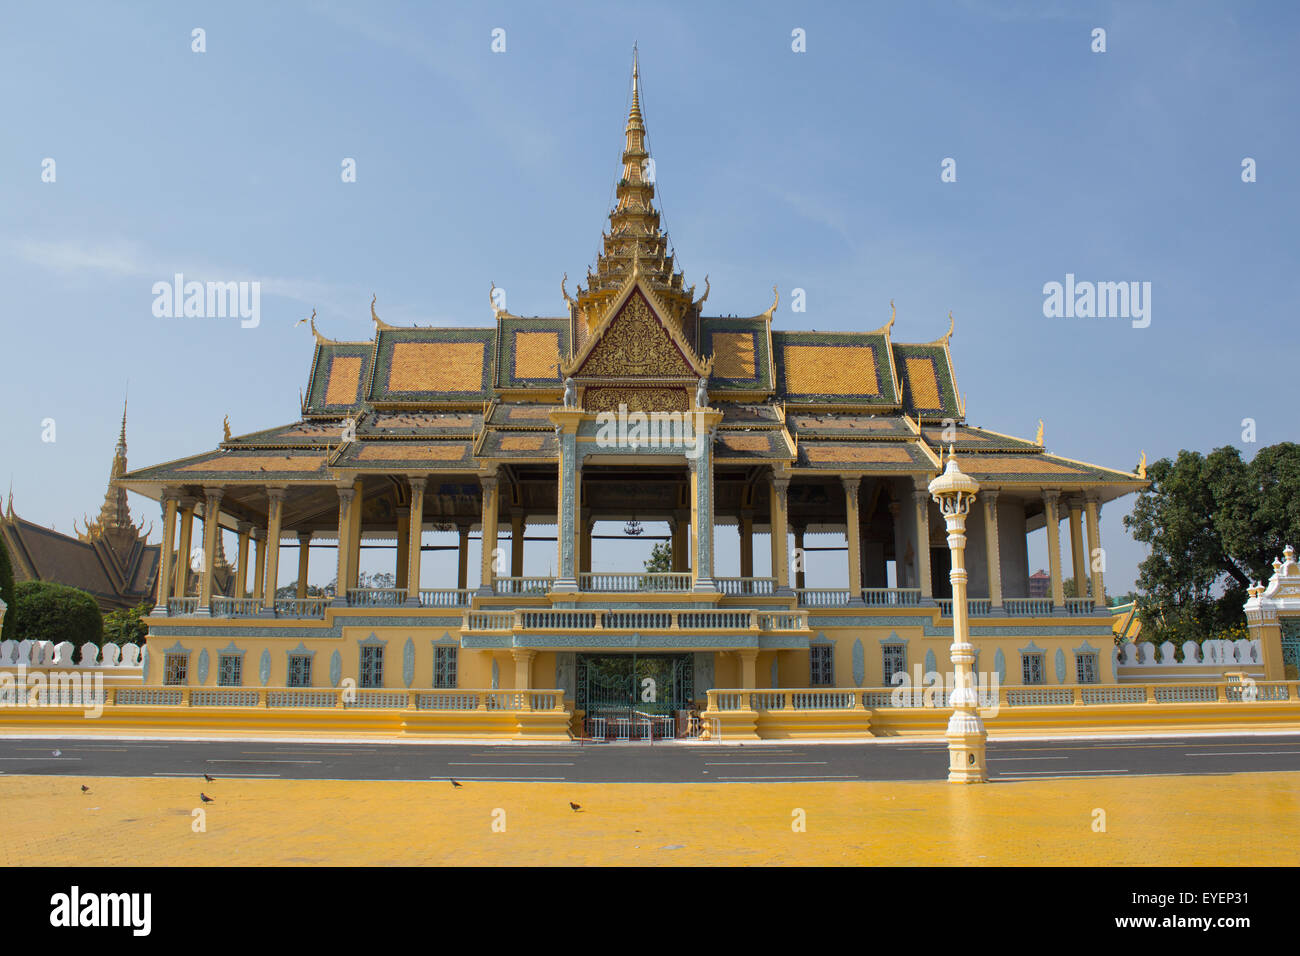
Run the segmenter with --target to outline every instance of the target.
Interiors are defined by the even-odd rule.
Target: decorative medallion
[[[200,685],[206,684],[209,667],[209,655],[207,649],[203,648],[200,653],[197,660],[196,672],[197,680]]]
[[[340,651],[336,648],[331,655],[330,663],[329,676],[332,687],[338,687],[341,680],[341,674],[342,664]]]
[[[1058,683],[1064,683],[1066,676],[1066,659],[1063,649],[1058,648],[1055,657],[1055,670]]]
[[[259,678],[262,685],[266,686],[269,680],[271,669],[271,657],[269,649],[264,649],[261,656],[259,664]]]
[[[925,673],[928,674],[937,672],[937,660],[933,649],[927,649],[924,661],[924,665]]]
[[[403,678],[405,686],[409,688],[412,684],[414,678],[415,668],[415,649],[412,638],[408,636],[403,648]]]
[[[855,684],[860,687],[862,686],[865,678],[865,659],[863,646],[860,638],[855,640],[852,649],[852,673]]]
[[[1004,653],[1000,647],[995,653],[994,664],[994,670],[997,672],[1000,683],[1006,683],[1006,663]]]

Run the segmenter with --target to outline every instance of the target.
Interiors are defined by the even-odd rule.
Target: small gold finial
[[[778,286],[774,284],[772,288],[774,295],[774,300],[770,307],[765,312],[760,315],[770,322],[779,304],[779,291]]]
[[[949,328],[941,340],[946,344],[950,339],[953,334],[955,326],[955,322],[951,309],[948,314],[950,322]]]
[[[328,344],[330,341],[320,334],[316,328],[315,323],[316,311],[315,308],[309,318],[302,319],[295,323],[295,327],[299,326],[305,323],[309,323],[312,332],[317,344]]]
[[[227,442],[231,440],[231,431],[228,414],[223,418],[223,440]]]
[[[894,301],[891,297],[890,303],[891,309],[891,316],[889,321],[884,328],[884,332],[889,332],[896,320],[896,310]]]
[[[383,331],[392,329],[393,327],[382,320],[377,314],[375,306],[377,298],[377,294],[372,294],[372,301],[370,307],[372,319],[378,331]]]
[[[1039,447],[1043,446],[1044,440],[1044,421],[1040,418],[1038,423],[1038,427],[1035,442]]]
[[[1140,479],[1146,479],[1146,455],[1143,449],[1140,454],[1140,458],[1136,473]]]
[[[703,296],[697,301],[693,302],[693,306],[697,311],[703,306],[704,302],[708,299],[710,290],[709,279],[708,273],[706,274],[705,279],[706,288]]]
[[[562,278],[561,289],[563,298],[571,309],[577,309],[577,303],[567,292],[566,286],[567,280],[567,271]]]

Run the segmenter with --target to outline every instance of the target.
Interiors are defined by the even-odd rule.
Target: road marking
[[[288,756],[298,755],[303,756],[353,756],[353,752],[315,751],[278,751],[240,751],[241,754],[275,755]]]
[[[1021,757],[1001,757],[991,756],[987,759],[991,761],[1013,761],[1036,760],[1053,760],[1070,759],[1065,756],[1043,756]]]
[[[858,779],[858,775],[791,775],[769,776],[750,775],[738,776],[719,776],[715,779],[722,780],[754,781],[763,780],[786,781],[802,780]]]
[[[1121,774],[1132,772],[1126,769],[1107,769],[1105,770],[1079,770],[1069,771],[1067,775],[1090,774]],[[1015,772],[1014,775],[1060,775],[1061,771],[1052,771],[1048,770],[1040,771],[1024,770]],[[1001,776],[1009,776],[1013,774],[1002,774]]]
[[[513,766],[528,767],[535,766],[539,767],[550,766],[575,766],[574,762],[483,762],[476,761],[472,762],[448,762],[446,766],[479,766],[483,767],[496,766]]]
[[[1300,754],[1300,751],[1234,751],[1232,752],[1213,752],[1187,753],[1183,756],[1195,757],[1216,756],[1248,756],[1271,755],[1295,755]]]
[[[708,766],[771,766],[794,765],[826,765],[829,761],[727,761],[723,762],[709,762],[704,765]]]
[[[198,778],[202,777],[202,771],[189,771],[185,772],[154,772],[150,775],[157,776],[192,777]],[[274,773],[240,772],[234,777],[224,779],[235,779],[238,777],[258,777],[277,778],[282,776],[280,774]]]
[[[0,760],[23,761],[55,760],[62,761],[78,761],[82,759],[81,757],[56,757],[52,755],[46,757],[0,757]]]
[[[457,782],[566,782],[567,778],[563,777],[509,776],[505,777],[457,777]],[[447,777],[430,777],[429,780],[436,780],[447,781]]]
[[[228,758],[209,758],[204,762],[209,763],[244,763],[267,764],[319,764],[324,762],[319,760],[247,760]]]

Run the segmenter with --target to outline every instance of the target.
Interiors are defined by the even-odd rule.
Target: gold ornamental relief
[[[589,412],[618,411],[621,404],[626,406],[629,411],[655,412],[660,411],[690,411],[687,390],[670,388],[594,387],[588,387],[584,393],[583,407]]]
[[[577,374],[583,376],[601,376],[692,377],[694,372],[673,343],[666,329],[657,319],[639,291],[631,297],[611,323]]]

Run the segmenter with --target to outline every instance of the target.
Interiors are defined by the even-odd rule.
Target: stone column
[[[741,689],[756,689],[756,662],[758,654],[758,649],[743,649],[736,652],[741,664]]]
[[[859,493],[861,481],[860,477],[842,477],[841,481],[845,491],[846,511],[846,539],[848,555],[848,575],[849,605],[860,606],[864,604],[862,593],[863,586],[861,557],[862,553],[861,538]]]
[[[463,591],[467,589],[468,559],[468,552],[470,529],[468,523],[462,522],[457,524],[458,534],[458,567],[457,588]]]
[[[986,557],[991,605],[995,611],[1002,608],[1002,583],[997,505],[999,492],[995,490],[988,490],[983,493],[984,520],[986,544]]]
[[[302,599],[308,598],[308,583],[310,555],[310,545],[313,535],[311,531],[300,531],[297,535],[299,547],[296,597]]]
[[[282,527],[283,505],[286,493],[284,489],[268,489],[268,516],[266,580],[263,604],[265,610],[274,612],[278,577],[279,547]]]
[[[164,490],[162,495],[163,521],[161,556],[161,565],[157,581],[157,603],[152,613],[154,616],[165,615],[172,592],[174,577],[174,554],[176,530],[177,498],[173,492]]]
[[[511,655],[515,664],[515,690],[527,690],[531,688],[531,667],[537,652],[531,649],[517,648],[511,648]]]
[[[248,596],[249,560],[249,546],[252,529],[252,523],[247,521],[238,521],[237,526],[238,537],[236,577],[234,592],[234,596],[241,599]]]
[[[1044,504],[1045,525],[1048,545],[1051,595],[1055,611],[1064,612],[1064,597],[1061,562],[1059,526],[1060,519],[1059,508],[1060,491],[1054,490],[1047,490],[1042,493]]]
[[[673,572],[684,573],[689,571],[689,530],[689,511],[683,509],[678,511],[673,519],[672,526]]]
[[[1085,548],[1082,530],[1082,519],[1083,503],[1077,498],[1070,498],[1068,502],[1070,539],[1073,572],[1076,592],[1075,597],[1083,598],[1088,596],[1088,565],[1085,559]]]
[[[410,478],[409,482],[410,494],[410,504],[407,519],[406,537],[408,544],[406,575],[406,586],[408,590],[406,603],[411,606],[418,606],[420,602],[419,591],[422,579],[422,541],[424,506],[424,495],[426,482],[424,478]],[[468,528],[464,535],[468,538]]]
[[[352,550],[351,539],[353,525],[352,512],[354,505],[355,491],[354,487],[338,487],[337,491],[339,499],[336,594],[332,603],[336,606],[346,606],[348,585],[351,575],[350,570]]]
[[[566,408],[549,413],[550,420],[554,425],[559,447],[557,511],[557,573],[553,590],[560,592],[573,592],[578,590],[578,577],[581,561],[578,544],[578,535],[580,527],[580,463],[578,455],[577,431],[584,413],[577,409]]]
[[[193,523],[197,499],[188,496],[180,499],[181,516],[180,527],[180,536],[177,546],[175,596],[183,599],[186,595],[191,558]]]
[[[928,490],[918,489],[914,491],[915,525],[916,533],[917,585],[920,589],[920,601],[924,604],[933,603],[933,591],[931,578],[929,508],[930,496]]]
[[[745,579],[754,577],[753,564],[753,512],[749,509],[743,509],[739,517],[740,547],[740,576]]]
[[[791,593],[789,580],[788,529],[788,492],[790,481],[788,477],[778,477],[774,475],[770,482],[770,513],[772,560],[773,575],[776,579],[776,589],[778,593],[787,594]]]
[[[594,531],[594,518],[589,516],[581,519],[580,523],[579,556],[579,572],[584,573],[590,573],[592,566],[592,551],[593,543],[592,538]]]
[[[410,544],[410,506],[395,507],[396,524],[395,528],[397,542],[395,560],[395,586],[399,589],[407,589],[409,576]]]
[[[522,577],[524,573],[524,552],[525,516],[523,512],[517,509],[511,513],[511,577]]]
[[[1088,538],[1088,566],[1091,570],[1091,583],[1094,608],[1102,609],[1106,607],[1106,601],[1102,568],[1104,552],[1100,540],[1099,520],[1101,503],[1096,497],[1089,496],[1086,503]]]
[[[219,488],[205,488],[203,551],[203,567],[201,572],[199,605],[201,614],[210,614],[217,540],[220,531],[219,518],[221,501],[223,497],[223,490]]]
[[[494,594],[495,566],[497,543],[499,479],[494,475],[480,477],[482,492],[481,575],[478,593],[482,595]]]
[[[249,597],[256,599],[260,607],[264,597],[265,577],[266,545],[267,534],[266,529],[256,528],[252,531],[253,544],[255,552],[254,575],[254,580],[250,586]]]

